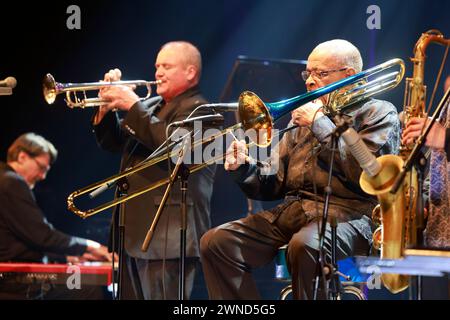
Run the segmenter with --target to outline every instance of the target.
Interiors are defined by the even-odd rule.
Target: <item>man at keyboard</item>
[[[56,160],[57,151],[51,143],[41,136],[31,133],[26,133],[17,138],[8,149],[7,158],[7,163],[0,162],[0,262],[44,262],[46,255],[51,254],[62,256],[71,256],[71,261],[85,261],[89,260],[106,261],[111,261],[111,256],[106,247],[94,241],[68,235],[55,229],[46,220],[43,213],[37,205],[32,189],[37,182],[45,179],[52,163]],[[5,278],[0,278],[0,299],[24,299],[47,298],[56,299],[68,297],[73,298],[83,290],[71,290],[64,288],[57,290],[47,283],[46,291],[39,287],[8,282]]]

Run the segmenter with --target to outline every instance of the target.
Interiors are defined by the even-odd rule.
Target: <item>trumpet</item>
[[[402,80],[405,70],[404,62],[400,59],[393,59],[379,65],[316,90],[305,93],[289,99],[271,103],[264,103],[255,93],[248,91],[241,93],[238,104],[238,111],[241,122],[223,130],[215,135],[211,136],[204,140],[195,142],[191,145],[192,150],[196,147],[210,142],[226,134],[231,130],[236,130],[242,128],[246,130],[252,129],[257,132],[256,139],[250,142],[260,147],[268,147],[272,140],[272,134],[273,124],[284,115],[299,107],[320,97],[330,94],[329,102],[324,108],[330,113],[342,111],[353,105],[374,95],[396,87]],[[161,179],[132,193],[117,198],[94,208],[83,211],[77,208],[74,203],[75,198],[108,185],[112,185],[122,179],[163,161],[167,160],[178,154],[178,150],[173,150],[166,154],[150,159],[118,174],[73,192],[67,198],[68,209],[82,218],[86,218],[125,202],[164,185],[170,182],[169,178]],[[226,153],[217,156],[201,164],[190,166],[190,174],[200,170],[226,157]],[[399,66],[399,70],[371,80],[367,78],[394,66]]]
[[[43,83],[43,92],[44,98],[48,104],[53,104],[56,99],[56,96],[61,93],[66,93],[66,104],[71,108],[79,107],[80,108],[100,106],[109,103],[99,98],[87,98],[86,91],[98,90],[111,86],[122,85],[145,86],[147,89],[147,95],[140,100],[148,99],[152,95],[152,90],[151,86],[161,84],[162,80],[150,81],[141,80],[125,81],[102,82],[80,83],[62,83],[56,82],[54,78],[51,74],[47,74],[44,78]],[[82,93],[83,97],[79,98],[78,93]]]

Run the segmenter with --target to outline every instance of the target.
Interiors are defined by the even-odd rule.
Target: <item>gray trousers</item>
[[[253,269],[269,263],[276,255],[280,246],[288,243],[287,258],[288,267],[292,277],[293,295],[294,299],[313,299],[313,281],[315,277],[319,244],[319,223],[302,212],[293,212],[287,208],[286,212],[282,212],[278,218],[272,222],[267,218],[272,213],[265,211],[219,226],[208,231],[201,239],[201,260],[210,299],[256,299],[260,298],[252,273]],[[355,228],[348,223],[338,223],[337,232],[337,259],[342,259],[354,255],[367,255],[369,250],[369,243]],[[331,231],[328,224],[324,246],[329,258],[331,250]],[[319,298],[326,298],[321,290]]]
[[[139,299],[139,286],[142,290],[143,299],[148,300],[177,300],[179,287],[179,259],[167,259],[164,264],[162,260],[149,260],[134,258],[126,255],[126,276],[124,280],[123,290],[124,294],[124,299]],[[199,263],[197,258],[186,258],[185,263],[185,287],[184,298],[189,300],[193,287],[196,270]]]

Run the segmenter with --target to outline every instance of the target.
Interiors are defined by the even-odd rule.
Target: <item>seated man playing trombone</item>
[[[247,147],[243,141],[233,141],[224,166],[248,197],[261,200],[285,199],[283,203],[278,206],[217,227],[208,231],[201,239],[201,259],[210,299],[260,299],[259,293],[252,277],[252,270],[268,263],[276,256],[279,247],[288,244],[287,263],[292,277],[293,295],[294,299],[313,299],[313,286],[318,260],[319,236],[318,232],[324,205],[331,151],[330,146],[331,136],[336,126],[323,112],[323,105],[327,105],[327,95],[317,100],[306,104],[293,111],[291,123],[300,127],[285,133],[278,146],[278,152],[271,154],[270,166],[277,162],[278,168],[274,174],[265,175],[262,168],[249,159]],[[362,191],[358,183],[361,172],[359,165],[342,139],[339,139],[338,148],[335,153],[333,174],[331,180],[332,191],[329,203],[329,216],[337,218],[337,260],[357,254],[368,255],[372,241],[371,212],[378,201]],[[389,102],[372,99],[366,99],[354,105],[346,115],[352,118],[354,127],[371,152],[377,155],[397,153],[399,145],[400,127],[396,108]],[[308,57],[307,69],[302,74],[309,92],[361,72],[362,60],[358,48],[344,40],[331,40],[318,45]],[[329,259],[331,249],[329,224],[326,230],[324,248]],[[319,290],[319,298],[326,298],[324,290]]]

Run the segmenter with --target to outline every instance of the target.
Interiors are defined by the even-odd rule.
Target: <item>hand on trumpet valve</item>
[[[139,96],[134,92],[136,85],[115,85],[106,87],[100,89],[99,93],[99,97],[103,100],[108,102],[100,107],[100,114],[105,113],[111,110],[117,110],[128,111],[136,102],[140,100]],[[110,70],[105,74],[103,82],[111,82],[120,81],[122,75],[120,69],[115,68]]]
[[[238,169],[242,164],[246,163],[249,157],[248,154],[248,149],[246,144],[244,140],[234,140],[231,144],[226,153],[225,163],[224,166],[225,170],[229,171],[233,171]]]
[[[120,69],[116,68],[115,69],[111,69],[106,73],[105,73],[103,81],[108,82],[120,81],[121,79],[122,74]]]
[[[312,102],[303,105],[296,109],[291,112],[291,116],[293,124],[295,124],[301,127],[307,127],[312,125],[313,121],[324,115],[322,111],[323,103],[319,99]]]

